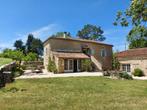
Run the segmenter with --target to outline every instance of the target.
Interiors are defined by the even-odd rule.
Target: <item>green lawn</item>
[[[127,80],[116,80],[108,79],[101,77],[79,77],[77,78],[59,78],[41,79],[37,79],[17,80],[13,84],[9,84],[4,88],[0,90],[0,110],[146,110],[147,108],[147,81]],[[16,88],[17,91],[16,91],[11,88]]]
[[[12,62],[12,60],[7,58],[0,58],[0,66],[7,64],[11,62]]]

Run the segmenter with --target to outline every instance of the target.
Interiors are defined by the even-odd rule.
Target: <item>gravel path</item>
[[[103,76],[103,73],[101,72],[85,72],[71,73],[60,73],[58,74],[50,73],[46,71],[45,71],[42,73],[32,73],[30,72],[32,71],[28,70],[24,73],[25,74],[21,76],[16,78],[17,79],[23,79],[38,78],[45,78],[60,77],[73,77],[88,76]]]

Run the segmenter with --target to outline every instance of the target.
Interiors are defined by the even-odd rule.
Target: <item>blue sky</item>
[[[105,43],[113,44],[114,46],[114,50],[123,50],[125,49],[126,37],[127,33],[129,32],[130,28],[117,27],[112,24],[115,19],[116,13],[119,10],[124,10],[129,6],[130,0],[0,0],[0,48],[12,47],[15,40],[21,39],[24,41],[26,40],[28,33],[33,33],[35,37],[37,37],[43,40],[43,41],[49,37],[51,35],[59,31],[67,31],[71,32],[72,36],[75,37],[78,30],[82,28],[84,24],[93,24],[99,26],[101,26],[105,33],[103,34],[105,35],[107,39],[106,39]]]

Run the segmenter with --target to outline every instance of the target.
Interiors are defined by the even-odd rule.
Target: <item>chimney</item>
[[[66,38],[66,32],[63,33],[63,38]]]

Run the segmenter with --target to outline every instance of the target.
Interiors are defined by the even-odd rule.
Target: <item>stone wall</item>
[[[141,60],[137,59],[139,60],[121,60],[120,63],[122,65],[123,64],[130,64],[131,66],[131,74],[133,72],[135,68],[137,68],[141,69],[144,73],[146,76],[147,74],[147,59],[139,59]],[[122,66],[121,66],[121,70],[122,70]]]
[[[10,83],[14,81],[14,77],[11,71],[13,70],[11,69],[15,66],[15,62],[8,64],[1,67],[0,68],[0,88],[4,87],[6,83]]]
[[[48,62],[48,58],[53,56],[52,53],[52,51],[65,50],[72,51],[72,50],[76,52],[76,51],[81,52],[82,52],[82,50],[81,46],[84,45],[88,45],[88,46],[93,52],[92,56],[93,58],[93,59],[97,60],[98,64],[98,67],[101,66],[99,69],[101,70],[102,69],[107,69],[105,70],[110,69],[108,70],[112,69],[112,46],[108,45],[95,43],[85,42],[76,41],[59,39],[50,39],[44,46],[44,64],[45,68],[47,68]],[[107,56],[103,57],[102,57],[100,53],[102,49],[105,49],[107,52]],[[61,69],[60,66],[59,68]]]

